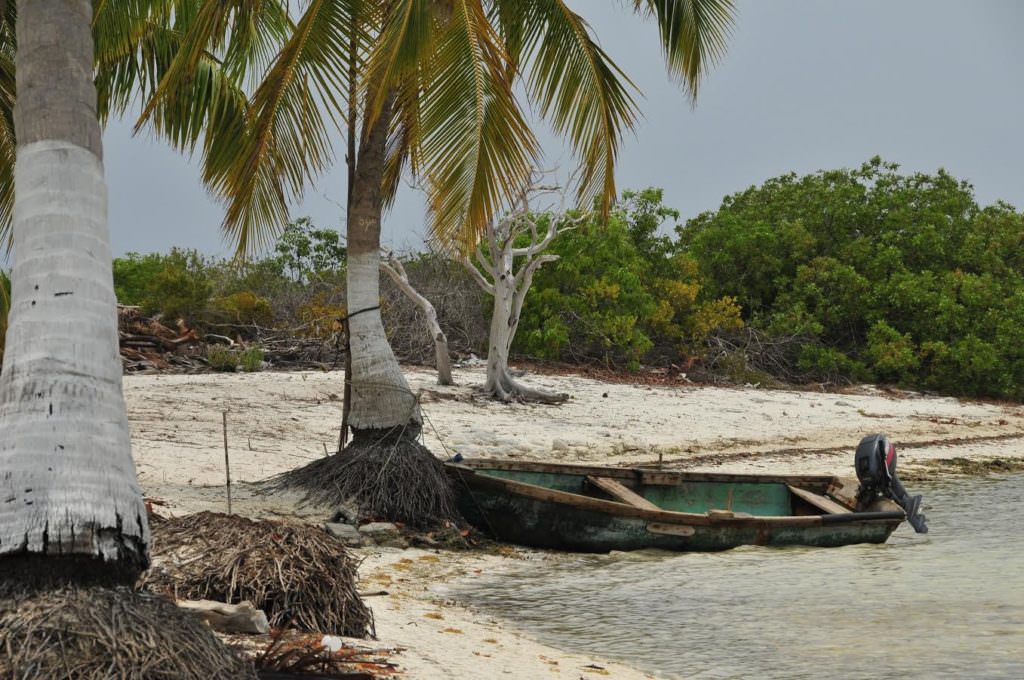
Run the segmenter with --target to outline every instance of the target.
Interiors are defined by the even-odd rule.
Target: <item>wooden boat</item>
[[[653,548],[689,551],[723,550],[742,545],[771,545],[838,546],[857,543],[883,543],[905,518],[905,512],[889,499],[879,498],[866,508],[857,508],[857,481],[825,475],[775,475],[703,473],[642,468],[614,468],[497,460],[467,460],[447,464],[460,495],[460,509],[471,523],[505,541],[533,547],[589,552]]]

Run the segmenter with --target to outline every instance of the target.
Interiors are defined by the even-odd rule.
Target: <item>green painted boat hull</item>
[[[787,477],[661,473],[648,470],[568,466],[500,461],[475,461],[470,465],[448,466],[460,490],[460,509],[470,522],[503,541],[533,547],[585,552],[607,552],[613,550],[661,549],[679,551],[719,551],[743,545],[835,547],[852,543],[884,543],[905,517],[895,506],[879,505],[863,512],[804,514],[810,510],[790,493],[789,483],[823,493],[834,478],[798,476]],[[616,479],[658,508],[647,509],[584,492],[588,475]],[[654,478],[658,483],[644,484]]]

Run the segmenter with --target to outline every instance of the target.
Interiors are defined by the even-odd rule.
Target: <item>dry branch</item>
[[[438,374],[438,385],[453,385],[450,356],[447,338],[438,321],[438,316],[434,305],[412,285],[404,266],[400,259],[391,252],[383,252],[381,259],[381,268],[407,297],[419,307],[423,314],[428,333],[432,339],[435,349],[435,361]]]

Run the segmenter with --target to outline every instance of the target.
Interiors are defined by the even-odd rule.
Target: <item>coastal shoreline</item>
[[[608,465],[659,464],[668,469],[852,475],[852,453],[861,436],[875,432],[889,433],[900,454],[900,474],[905,482],[1024,469],[1024,407],[893,392],[865,385],[836,392],[690,386],[632,385],[570,375],[530,374],[523,379],[540,387],[574,395],[564,406],[498,403],[482,398],[474,389],[484,381],[481,368],[455,369],[456,387],[437,387],[432,371],[406,367],[406,374],[425,415],[424,442],[435,454]],[[335,451],[341,410],[342,373],[308,371],[291,373],[132,375],[124,379],[136,463],[143,492],[161,512],[173,514],[225,509],[222,413],[226,411],[235,512],[252,517],[281,517],[323,523],[323,509],[296,507],[296,497],[259,495],[250,484]],[[409,678],[501,677],[634,678],[657,677],[622,664],[549,646],[516,630],[515,622],[496,619],[446,599],[443,583],[497,574],[526,560],[552,559],[549,553],[512,549],[503,554],[361,547],[360,590],[373,594],[366,599],[374,611],[379,639],[371,645],[401,649],[394,658]]]

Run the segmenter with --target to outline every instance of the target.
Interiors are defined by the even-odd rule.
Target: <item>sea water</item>
[[[775,548],[745,547],[718,553],[613,553],[609,555],[547,554],[544,559],[527,561],[502,574],[454,585],[449,597],[506,619],[549,644],[605,657],[670,678],[1024,678],[1024,474],[1001,478],[965,479],[929,484],[909,484],[911,493],[924,493],[930,533],[920,536],[904,523],[886,544],[824,548]]]

